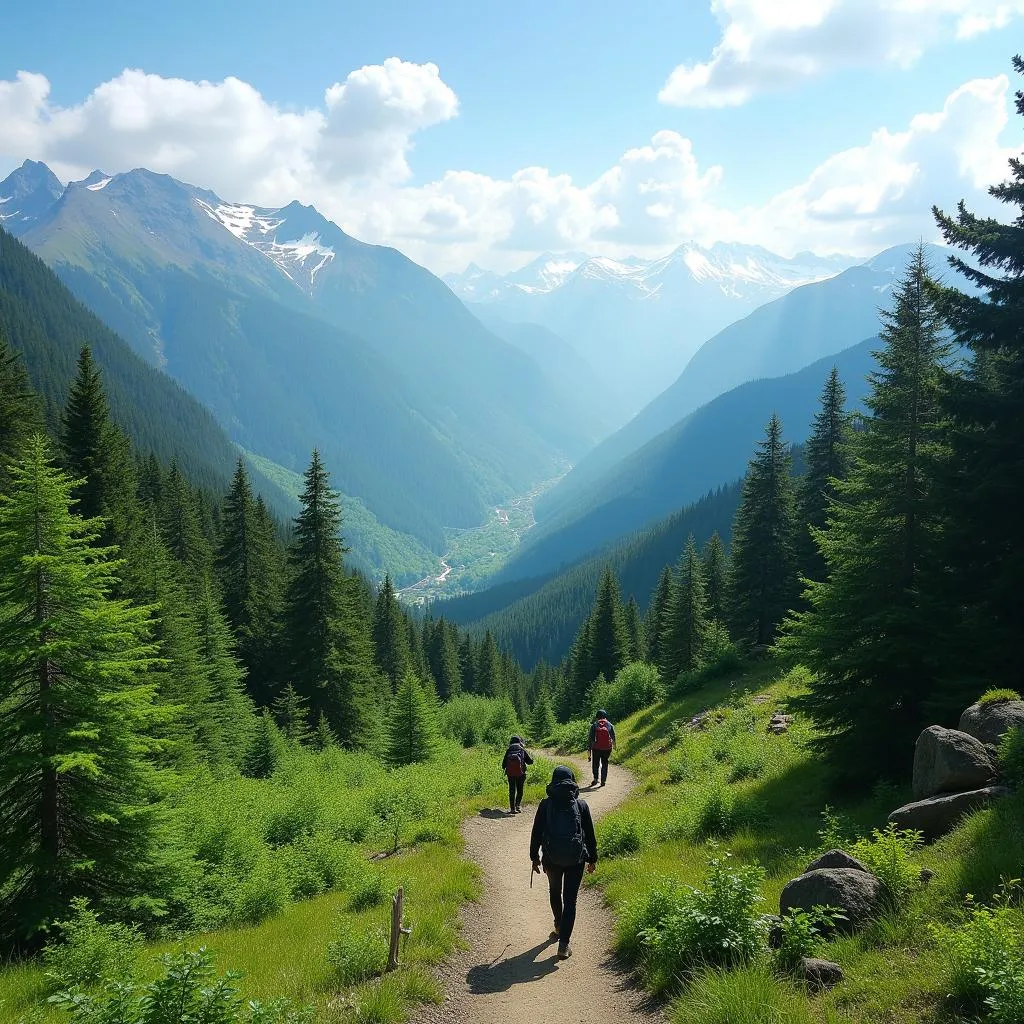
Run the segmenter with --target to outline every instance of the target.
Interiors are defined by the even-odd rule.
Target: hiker
[[[518,736],[512,736],[509,745],[502,759],[502,768],[508,778],[510,814],[522,813],[521,806],[526,778],[526,766],[534,763],[532,757],[525,748],[522,738]]]
[[[610,756],[616,744],[615,729],[604,710],[599,710],[590,729],[588,743],[588,761],[592,761],[593,785],[598,785],[600,771],[600,786],[606,786]]]
[[[579,799],[579,788],[571,768],[560,766],[555,768],[545,797],[538,806],[531,834],[530,854],[533,872],[539,873],[542,868],[548,877],[550,900],[554,923],[553,938],[558,937],[558,958],[564,960],[572,955],[570,942],[576,916],[577,899],[584,872],[593,872],[598,857],[596,837],[591,812],[586,801]]]

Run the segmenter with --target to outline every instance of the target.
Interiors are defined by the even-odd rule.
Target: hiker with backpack
[[[539,873],[542,869],[547,874],[554,929],[552,936],[558,938],[558,958],[564,960],[572,955],[570,941],[576,918],[577,899],[585,870],[593,873],[598,857],[596,837],[591,811],[587,803],[579,798],[579,788],[571,768],[560,766],[555,768],[545,797],[538,806],[531,834],[530,854],[533,872]]]
[[[502,768],[508,779],[510,814],[521,813],[521,806],[526,778],[526,767],[534,763],[532,758],[525,748],[522,738],[518,736],[513,736],[505,753],[502,760]]]
[[[615,730],[607,715],[607,711],[599,710],[591,726],[588,741],[588,761],[592,761],[593,785],[598,785],[600,773],[600,785],[604,786],[607,781],[609,760],[616,743]]]

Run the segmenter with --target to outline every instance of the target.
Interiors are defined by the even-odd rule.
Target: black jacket
[[[596,739],[597,721],[596,721],[591,724],[588,741],[588,750],[593,750]],[[612,742],[614,747],[616,738],[614,725],[609,721],[609,728]]]
[[[515,744],[509,746],[502,758],[501,763],[502,772],[506,770],[506,761],[510,753],[521,751],[524,756],[524,764],[527,766],[535,764],[533,759],[529,753],[522,744]]]
[[[531,862],[539,863],[549,805],[556,800],[561,803],[571,799],[577,801],[584,835],[585,855],[586,862],[593,864],[598,861],[598,850],[592,814],[586,801],[578,798],[578,789],[568,768],[560,768],[555,770],[555,777],[548,787],[548,796],[542,800],[537,809],[531,833],[530,854]],[[566,773],[562,777],[559,773]]]

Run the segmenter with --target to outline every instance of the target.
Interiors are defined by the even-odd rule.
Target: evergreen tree
[[[337,739],[330,728],[325,715],[322,712],[317,723],[316,729],[312,739],[312,743],[315,749],[320,752],[337,746]]]
[[[408,672],[399,686],[393,702],[388,726],[385,755],[389,763],[396,766],[407,765],[429,760],[437,750],[439,739],[435,708],[419,680]]]
[[[618,672],[629,660],[629,640],[618,580],[610,566],[605,568],[599,585],[595,604],[592,614],[592,633],[590,640],[589,662],[588,671],[592,673],[591,680],[601,673],[608,679],[614,679]]]
[[[479,693],[476,653],[472,639],[467,633],[460,642],[459,647],[460,672],[463,688],[467,693]]]
[[[155,716],[152,693],[144,678],[157,653],[150,639],[150,610],[111,598],[118,568],[113,549],[95,547],[100,525],[71,513],[73,481],[53,467],[45,442],[38,434],[29,440],[11,469],[10,496],[0,496],[0,734],[0,878],[0,933],[8,943],[33,943],[74,897],[87,897],[98,907],[112,910],[144,907],[155,857],[153,789],[147,735]]]
[[[295,745],[306,744],[311,740],[312,735],[309,725],[309,709],[307,701],[297,692],[290,682],[274,703],[273,711],[276,722],[284,738]],[[321,712],[319,720],[326,721],[325,715]]]
[[[165,481],[160,509],[162,532],[168,551],[184,570],[183,578],[191,582],[200,578],[205,569],[210,563],[212,555],[211,547],[203,531],[199,504],[195,493],[175,463],[172,465]]]
[[[483,639],[476,659],[477,667],[477,692],[487,697],[498,697],[504,695],[505,691],[503,666],[501,657],[493,634],[488,629]]]
[[[43,417],[41,401],[32,388],[20,354],[11,347],[0,324],[0,492],[6,491],[8,483],[7,466],[21,451],[28,438],[43,431]]]
[[[377,666],[390,681],[394,691],[398,686],[412,666],[408,625],[396,598],[390,575],[387,574],[378,594],[373,617],[373,639]]]
[[[643,660],[645,654],[646,642],[640,611],[635,597],[631,596],[624,612],[629,651],[629,661]]]
[[[847,777],[903,774],[916,736],[930,720],[926,707],[933,694],[938,665],[936,636],[943,618],[934,598],[938,542],[944,516],[935,484],[937,463],[942,459],[941,367],[948,354],[922,248],[918,249],[896,292],[893,311],[883,313],[882,349],[876,356],[880,369],[871,376],[870,415],[856,443],[849,478],[836,484],[837,499],[831,504],[827,530],[815,532],[828,572],[827,580],[810,584],[810,608],[792,618],[783,645],[815,673],[809,694],[798,703],[825,733],[820,745]]]
[[[749,466],[733,528],[733,548],[729,586],[732,624],[737,641],[757,646],[771,644],[785,614],[792,606],[798,591],[794,550],[794,503],[791,479],[791,458],[782,441],[782,425],[777,415],[773,415],[766,429],[766,437]]]
[[[645,634],[647,642],[645,660],[656,665],[662,665],[662,638],[671,601],[673,578],[671,566],[665,566],[662,571],[648,610]]]
[[[546,687],[540,687],[530,715],[530,734],[533,741],[538,743],[542,742],[552,735],[557,725],[550,697]]]
[[[948,675],[943,689],[945,705],[960,705],[991,685],[1020,687],[1020,652],[1024,644],[1024,546],[1020,538],[1019,514],[1024,505],[1024,336],[1021,331],[1024,310],[1024,160],[1017,156],[1010,158],[1010,175],[988,192],[1017,215],[1007,223],[970,213],[961,202],[955,217],[934,211],[947,244],[974,254],[979,270],[956,257],[949,262],[980,291],[971,295],[950,286],[941,290],[941,310],[957,341],[970,349],[973,372],[951,378],[946,409],[953,421],[949,439],[953,455],[943,490],[951,518],[944,548],[948,600],[963,612],[945,647]],[[1016,112],[1024,118],[1024,92],[1016,92]],[[1019,55],[1012,60],[1015,71],[1024,75],[1024,61]]]
[[[662,644],[662,663],[660,667],[665,680],[671,684],[681,673],[691,671],[699,667],[704,650],[707,627],[707,607],[703,569],[694,538],[692,534],[688,538],[674,583]]]
[[[806,472],[800,482],[797,495],[797,539],[796,550],[801,579],[822,580],[825,575],[825,564],[814,538],[813,531],[824,529],[831,503],[835,495],[834,481],[844,479],[848,472],[850,432],[844,409],[845,393],[837,368],[832,368],[821,397],[821,409],[815,416],[811,434],[804,448]]]
[[[709,620],[724,623],[727,617],[729,561],[723,544],[716,530],[706,543],[702,553],[703,569],[707,602],[707,615]]]
[[[374,681],[369,624],[359,618],[353,582],[344,573],[342,557],[346,550],[340,537],[341,510],[317,451],[305,476],[305,488],[301,498],[301,510],[295,522],[295,543],[291,554],[292,572],[286,594],[284,622],[288,648],[288,664],[295,689],[307,701],[314,718],[324,713],[330,726],[343,743],[369,743],[374,717],[373,701]]]
[[[264,708],[250,742],[244,765],[244,773],[251,778],[269,778],[275,771],[283,755],[286,745],[286,741],[274,721],[269,710]]]
[[[459,654],[458,634],[454,625],[441,618],[430,629],[427,647],[427,655],[431,673],[436,681],[439,697],[446,701],[457,695],[462,690],[461,668]]]

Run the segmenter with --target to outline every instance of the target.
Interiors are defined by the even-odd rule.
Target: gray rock
[[[841,931],[853,931],[873,917],[878,909],[884,893],[884,886],[876,876],[864,870],[842,867],[838,868],[821,868],[806,872],[787,884],[780,897],[780,913],[784,915],[795,909],[808,911],[817,906],[828,906],[842,910],[846,919],[837,921],[836,928]]]
[[[900,829],[914,829],[923,833],[925,841],[931,842],[952,831],[964,816],[987,806],[1000,797],[1009,794],[1010,790],[1004,787],[990,786],[967,792],[937,796],[907,804],[893,811],[888,819]]]
[[[919,879],[922,885],[928,885],[935,876],[935,872],[931,869],[924,867],[920,869],[919,875]]]
[[[770,914],[765,914],[760,916],[766,933],[768,946],[773,949],[781,948],[783,938],[782,919],[778,915]]]
[[[834,849],[827,852],[810,863],[805,870],[805,872],[826,868],[847,868],[860,871],[869,872],[868,868],[854,857],[839,849]]]
[[[1001,737],[1011,729],[1017,727],[1024,728],[1024,700],[989,703],[983,705],[975,704],[968,708],[960,718],[959,729],[978,739],[984,744],[998,746]]]
[[[803,957],[797,968],[797,974],[811,990],[817,992],[829,989],[833,987],[844,979],[842,968],[834,962],[817,958]]]
[[[916,744],[913,768],[913,794],[918,800],[945,793],[955,793],[978,789],[991,783],[995,777],[995,768],[983,743],[968,733],[934,725],[921,732]]]

